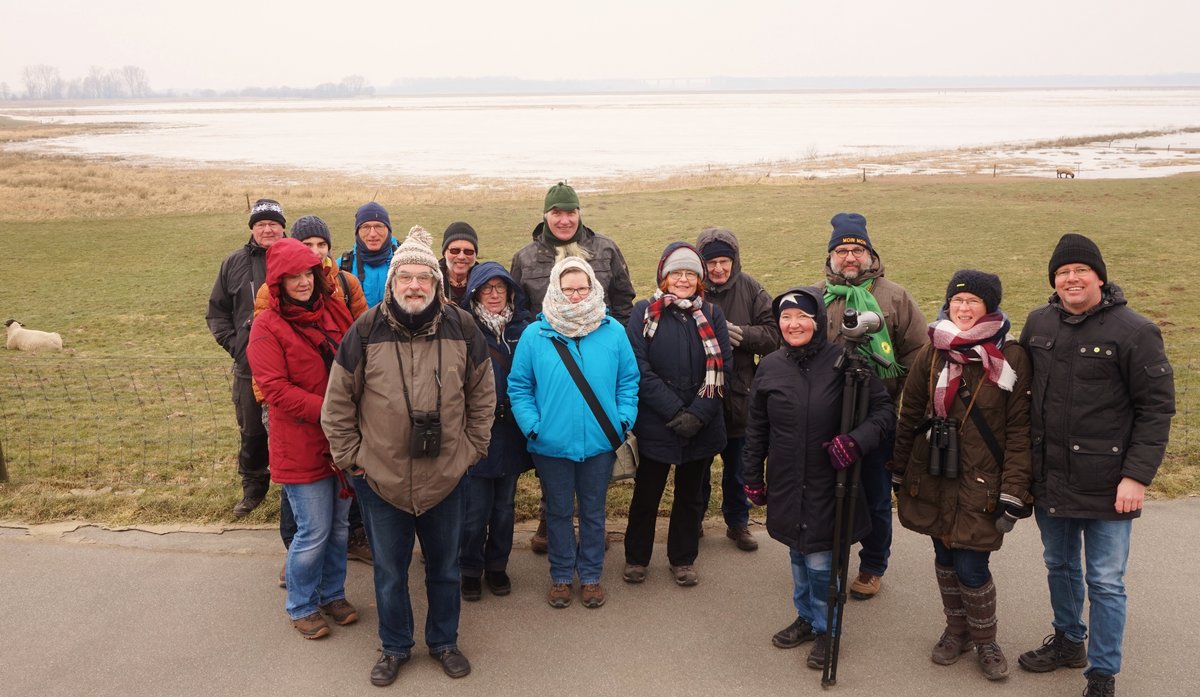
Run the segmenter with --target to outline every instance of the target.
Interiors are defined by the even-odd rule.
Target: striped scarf
[[[649,340],[655,335],[662,315],[666,308],[673,305],[684,311],[691,311],[705,355],[705,374],[704,381],[698,393],[698,397],[707,398],[724,395],[724,377],[723,360],[720,347],[711,325],[703,312],[703,301],[698,297],[687,299],[681,299],[660,289],[655,292],[647,309],[644,319],[643,335]]]
[[[961,384],[962,366],[968,363],[981,363],[985,373],[986,381],[1011,393],[1017,376],[999,348],[1002,344],[1010,328],[1010,322],[1002,312],[997,311],[983,316],[973,327],[962,331],[949,319],[937,320],[929,325],[928,332],[933,347],[943,353],[947,360],[938,376],[933,401],[935,412],[938,416],[947,416]]]

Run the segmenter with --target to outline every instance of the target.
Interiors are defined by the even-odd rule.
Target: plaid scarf
[[[702,310],[704,302],[698,297],[687,299],[681,299],[660,289],[656,291],[652,297],[644,318],[643,334],[648,340],[652,339],[657,330],[662,314],[667,307],[674,305],[685,312],[690,310],[696,325],[705,355],[705,378],[697,396],[704,398],[724,395],[724,384],[723,360],[720,347],[711,325]]]
[[[932,345],[946,357],[946,362],[938,376],[933,401],[935,412],[938,416],[947,416],[961,384],[962,365],[969,363],[982,363],[986,381],[1004,390],[1011,392],[1016,380],[1016,374],[999,349],[1010,328],[1010,322],[1002,312],[997,311],[983,316],[973,327],[962,331],[949,319],[937,320],[929,325],[928,332]]]
[[[870,340],[868,344],[860,345],[858,350],[869,359],[875,354],[885,357],[891,362],[891,366],[886,368],[872,360],[868,363],[881,379],[903,377],[907,371],[905,367],[898,362],[886,322],[882,322],[879,330],[869,335]],[[869,292],[875,279],[870,279],[858,285],[826,283],[824,301],[827,307],[836,297],[844,297],[846,301],[846,308],[862,312],[868,311],[877,313],[881,318],[885,316],[873,294]]]

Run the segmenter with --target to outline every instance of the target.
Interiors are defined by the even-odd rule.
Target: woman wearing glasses
[[[615,458],[613,446],[580,388],[589,388],[612,428],[625,435],[638,415],[638,364],[622,326],[606,312],[604,293],[590,264],[577,257],[565,257],[552,267],[540,316],[521,336],[508,379],[508,393],[513,415],[524,434],[545,495],[551,584],[547,600],[552,607],[565,608],[572,603],[574,577],[578,575],[583,606],[598,609],[606,600],[601,584],[605,539],[605,497]],[[577,544],[571,518],[578,500],[579,536]],[[567,365],[568,358],[578,370],[585,384],[577,384]]]
[[[652,554],[658,510],[670,469],[675,466],[674,495],[667,540],[667,554],[673,580],[680,586],[693,586],[700,580],[695,568],[704,503],[702,492],[705,471],[726,444],[722,399],[729,376],[732,352],[723,311],[703,298],[704,263],[696,249],[683,241],[669,244],[660,258],[656,279],[658,288],[649,300],[637,303],[626,327],[641,376],[639,392],[640,407],[635,427],[641,458],[629,512],[625,543],[626,564],[622,578],[629,583],[643,583]]]
[[[485,581],[493,595],[504,596],[511,592],[511,582],[506,572],[513,541],[515,492],[519,475],[532,466],[525,437],[512,415],[508,397],[508,379],[516,346],[531,318],[525,307],[524,294],[501,264],[492,261],[474,266],[467,284],[468,307],[487,342],[496,386],[496,409],[487,456],[468,470],[465,512],[460,553],[461,592],[464,600],[477,602],[482,596],[482,585]]]
[[[928,330],[931,343],[919,353],[906,380],[893,460],[893,483],[898,489],[898,516],[904,527],[932,537],[936,577],[947,625],[932,650],[931,661],[945,666],[956,662],[961,654],[974,647],[981,670],[990,681],[1006,677],[1008,664],[997,642],[996,589],[988,567],[990,553],[1000,548],[1004,535],[1018,519],[1030,514],[1030,364],[1024,351],[1009,334],[1010,321],[999,308],[1002,288],[999,277],[979,270],[956,271],[947,288],[945,305]],[[952,440],[957,452],[948,452]]]
[[[462,221],[457,221],[450,224],[443,233],[442,252],[443,257],[439,262],[443,277],[443,291],[447,300],[465,309],[469,309],[465,301],[468,295],[468,276],[477,263],[478,237],[472,226]]]

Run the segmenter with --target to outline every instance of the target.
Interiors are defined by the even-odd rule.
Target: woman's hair
[[[557,262],[569,257],[576,257],[586,261],[590,261],[592,254],[577,242],[572,242],[555,247],[555,261]]]

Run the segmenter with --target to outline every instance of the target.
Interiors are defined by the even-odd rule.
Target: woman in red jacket
[[[331,365],[338,346],[352,319],[346,305],[333,299],[317,255],[300,242],[289,238],[273,245],[266,258],[270,305],[253,322],[247,352],[251,370],[269,408],[271,479],[283,486],[297,522],[297,533],[289,547],[286,568],[287,596],[286,609],[294,627],[306,638],[313,639],[327,635],[330,629],[321,613],[330,615],[338,625],[352,624],[359,618],[356,610],[344,597],[350,492],[333,462],[319,419]]]

